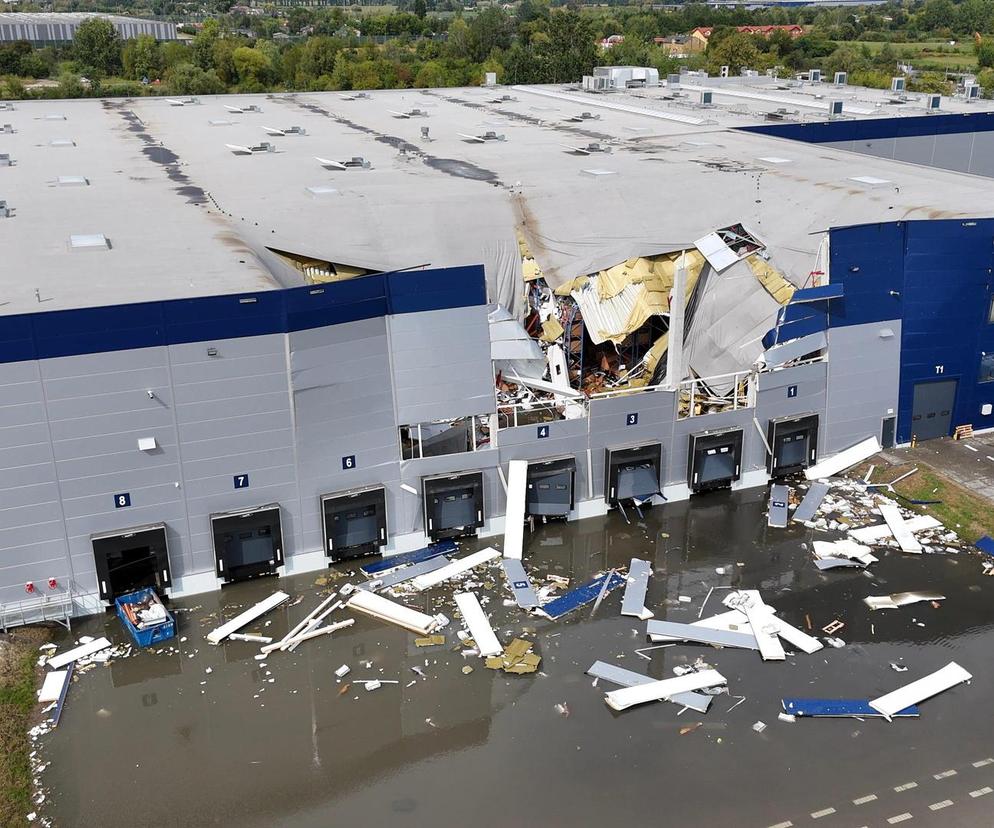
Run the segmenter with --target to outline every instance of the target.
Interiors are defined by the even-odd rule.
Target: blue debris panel
[[[604,591],[604,595],[625,584],[625,578],[618,573],[610,572],[600,576],[577,588],[547,603],[541,607],[541,612],[552,620],[557,620],[580,607],[593,602],[599,595],[606,579],[610,578]]]
[[[368,564],[360,568],[363,573],[368,576],[409,563],[418,563],[442,555],[450,553],[456,550],[456,544],[450,540],[443,540],[438,543],[413,551],[387,557]]]
[[[868,700],[845,699],[782,698],[783,709],[786,713],[801,717],[838,717],[883,718],[882,714],[870,706]],[[895,713],[894,717],[919,717],[919,708],[915,704]]]
[[[983,552],[991,556],[994,556],[994,539],[988,536],[985,536],[976,541],[975,546]]]

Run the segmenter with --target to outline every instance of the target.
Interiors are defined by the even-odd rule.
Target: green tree
[[[975,45],[978,67],[983,68],[989,68],[994,67],[994,41],[988,38]]]
[[[60,75],[58,83],[58,96],[64,98],[77,98],[82,97],[86,94],[86,90],[79,75],[69,72],[65,72]]]
[[[716,46],[709,43],[706,54],[708,68],[711,73],[717,73],[721,66],[728,66],[730,74],[737,75],[742,67],[754,67],[758,65],[760,58],[760,53],[753,35],[736,32],[720,40]]]
[[[926,0],[918,17],[919,24],[924,31],[934,31],[938,29],[949,28],[954,24],[956,11],[951,0]]]
[[[165,77],[166,87],[172,95],[197,95],[220,94],[226,91],[225,85],[213,70],[205,71],[198,66],[190,63],[180,63],[168,69]]]
[[[469,25],[469,58],[476,62],[482,62],[496,49],[504,50],[509,47],[511,42],[512,32],[509,18],[500,8],[490,7],[477,14]]]
[[[85,20],[76,28],[71,50],[75,59],[92,73],[113,74],[121,65],[121,41],[112,23],[108,19],[98,17]]]
[[[145,78],[152,80],[158,77],[162,69],[162,61],[158,44],[154,37],[143,33],[135,39],[126,42],[122,54],[122,60],[127,77],[137,80]]]
[[[425,19],[427,12],[427,5],[426,0],[414,0],[412,11],[419,19]]]
[[[211,19],[205,21],[201,30],[193,39],[192,48],[194,63],[206,71],[214,66],[214,47],[220,36],[220,27],[218,21]]]
[[[261,49],[241,46],[234,49],[232,53],[232,59],[238,79],[239,87],[244,91],[261,91],[269,81],[272,68],[271,60]]]
[[[591,22],[579,13],[568,9],[551,11],[548,23],[548,42],[541,47],[542,56],[547,64],[543,69],[548,82],[556,83],[560,82],[579,81],[583,75],[591,73],[598,59],[598,51]]]

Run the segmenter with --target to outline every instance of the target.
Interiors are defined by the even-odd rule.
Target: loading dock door
[[[606,449],[605,466],[605,499],[609,506],[613,507],[626,500],[648,501],[650,497],[660,493],[661,466],[661,443],[651,443],[644,445],[613,449]]]
[[[264,575],[274,575],[284,562],[280,509],[279,504],[270,504],[247,511],[211,514],[211,523],[217,576],[229,583]]]
[[[799,417],[781,418],[769,421],[767,436],[772,455],[768,456],[768,470],[771,476],[777,477],[799,472],[816,462],[817,456],[818,415],[807,415]]]
[[[334,562],[378,553],[387,541],[387,527],[385,490],[382,486],[354,492],[324,495],[321,499],[323,523],[326,541],[326,555]]]
[[[155,524],[109,533],[103,533],[91,536],[100,598],[105,601],[112,601],[116,597],[148,587],[153,587],[161,594],[172,586],[166,538],[165,524]]]
[[[690,441],[688,463],[688,484],[693,492],[698,492],[727,487],[740,478],[743,435],[741,429],[732,429],[714,433],[705,433],[690,435]]]
[[[954,407],[958,380],[944,380],[914,383],[914,392],[911,433],[919,440],[927,440],[947,436],[951,433],[952,413]]]
[[[574,509],[575,460],[571,457],[557,460],[533,461],[528,466],[526,497],[526,515],[564,517]]]
[[[470,472],[461,474],[422,478],[425,532],[432,541],[474,534],[484,523],[483,472]]]

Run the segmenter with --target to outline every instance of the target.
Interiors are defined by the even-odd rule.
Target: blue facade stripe
[[[847,121],[832,121],[809,123],[759,125],[737,128],[741,131],[815,144],[867,140],[959,134],[994,131],[994,113],[986,112],[907,117],[882,118]]]
[[[49,358],[299,331],[396,314],[430,311],[486,304],[486,285],[483,265],[372,275],[339,282],[277,290],[16,315],[0,317],[0,363]]]

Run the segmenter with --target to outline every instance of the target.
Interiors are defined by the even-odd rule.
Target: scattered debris
[[[696,730],[702,726],[704,723],[699,721],[689,725],[681,727],[679,731],[679,735],[686,735]]]
[[[621,615],[636,617],[645,620],[653,617],[654,613],[645,607],[645,601],[652,568],[650,562],[636,558],[631,558],[625,591],[623,597]]]
[[[613,710],[620,711],[639,704],[671,698],[673,694],[725,685],[727,680],[715,670],[710,669],[672,678],[639,685],[609,692],[605,696],[605,701]]]
[[[440,634],[435,634],[428,636],[415,638],[414,643],[418,648],[434,646],[440,646],[446,644],[446,639],[444,635]]]
[[[897,505],[890,503],[882,503],[879,508],[889,528],[902,550],[907,553],[922,554],[923,548],[908,528]]]
[[[826,635],[831,635],[845,627],[845,623],[837,619],[836,619],[823,627],[822,630]]]
[[[501,562],[507,583],[513,593],[516,604],[522,609],[527,610],[537,607],[540,603],[529,578],[520,560],[510,559],[505,557]]]
[[[342,678],[348,674],[352,669],[346,664],[344,664],[335,670],[335,674],[338,678]]]
[[[786,528],[788,521],[788,508],[789,490],[787,486],[780,484],[775,484],[770,489],[768,513],[768,526],[775,528]]]
[[[110,641],[106,638],[84,640],[80,638],[81,644],[75,648],[62,654],[51,657],[47,660],[46,666],[54,670],[64,667],[72,662],[77,661],[85,657],[93,655],[112,646]]]
[[[871,707],[889,720],[907,707],[918,703],[932,697],[961,683],[972,680],[972,675],[955,662],[951,662],[944,667],[906,686],[869,702]]]
[[[896,609],[900,607],[920,602],[932,602],[945,600],[945,596],[934,592],[912,592],[895,593],[885,596],[869,596],[864,599],[864,603],[872,610],[889,609]]]
[[[586,604],[593,602],[604,588],[605,592],[609,592],[619,587],[625,583],[625,578],[616,572],[612,571],[603,574],[581,586],[548,603],[544,604],[538,611],[552,620],[556,620]]]
[[[510,674],[522,674],[535,672],[541,661],[541,657],[531,652],[533,643],[516,637],[505,649],[501,655],[488,657],[485,662],[485,666],[489,669],[496,670],[500,669]]]
[[[491,546],[463,558],[452,561],[446,566],[432,572],[414,578],[412,584],[418,592],[432,587],[501,556],[499,552]]]
[[[481,655],[485,657],[497,656],[502,652],[503,648],[496,636],[488,619],[475,593],[471,592],[463,592],[454,594],[454,599],[473,638]]]
[[[844,450],[809,467],[805,471],[805,477],[809,480],[813,481],[834,476],[866,460],[881,451],[881,445],[875,436],[866,439]]]
[[[797,717],[852,718],[877,718],[883,715],[870,706],[869,702],[865,700],[841,699],[826,699],[784,698],[781,703],[785,711]],[[919,717],[919,709],[912,704],[892,715],[896,717]]]
[[[762,733],[766,730],[767,726],[763,721],[757,721],[752,727],[753,730],[758,733]]]
[[[427,635],[433,632],[439,625],[438,619],[394,602],[376,594],[362,591],[357,591],[351,595],[346,604],[347,607],[385,622],[392,623],[421,635]]]
[[[218,644],[232,633],[242,628],[290,598],[288,594],[281,591],[277,591],[268,597],[211,632],[205,637],[213,644]]]

